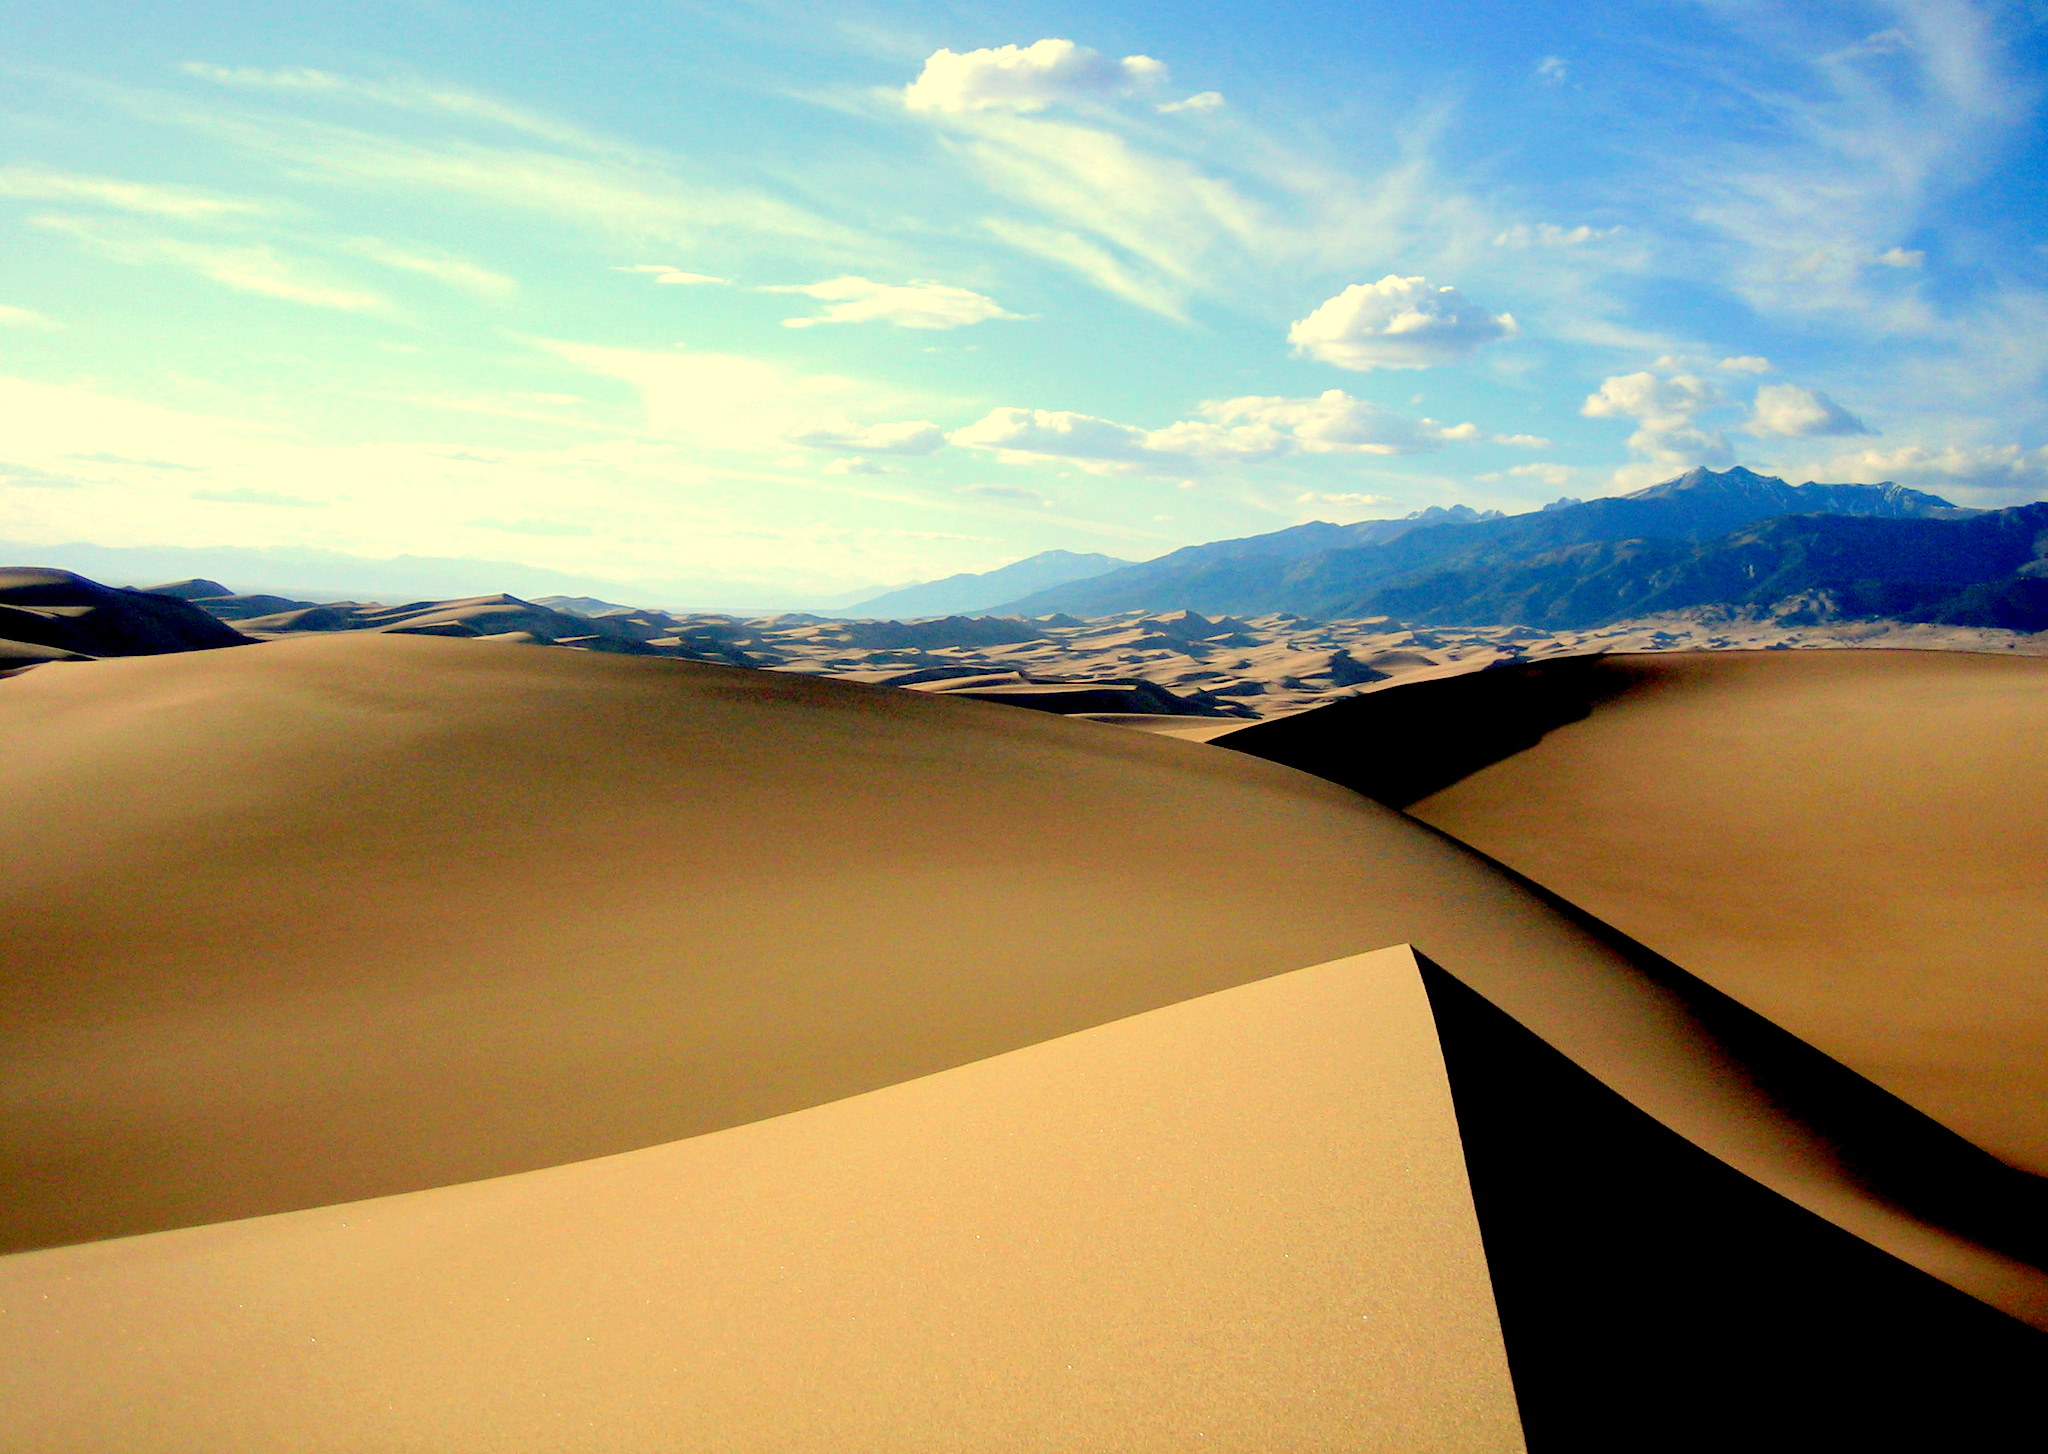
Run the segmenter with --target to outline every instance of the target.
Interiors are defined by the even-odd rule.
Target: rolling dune
[[[1579,1247],[1599,1205],[1644,1200],[1647,1255],[1686,1296],[1656,1310],[1675,1328],[1703,1296],[1670,1229],[1711,1205],[1734,1260],[1715,1276],[1889,1379],[1859,1288],[1919,1311],[1885,1346],[2024,1357],[2048,1316],[2038,1185],[1701,981],[1670,943],[1640,943],[1429,826],[1337,785],[1244,753],[940,694],[685,662],[390,634],[338,634],[222,651],[38,668],[3,684],[0,789],[20,825],[0,843],[0,901],[11,927],[4,1037],[0,1329],[36,1448],[641,1448],[654,1430],[744,1428],[758,1448],[1007,1447],[1185,1448],[1201,1426],[1224,1447],[1516,1448],[1461,1177],[1461,1144],[1522,1367],[1543,1364],[1532,1306],[1557,1299],[1550,1247]],[[1226,738],[1288,731],[1316,771],[1361,748],[1340,713],[1516,682],[1513,669],[1399,690]],[[1480,714],[1495,759],[1579,711],[1597,725],[1631,687],[1549,690],[1536,722]],[[1384,1349],[1330,1323],[1331,1286],[1376,1288],[1408,1311]],[[1449,1117],[1416,971],[1397,943],[1422,950],[1465,1138]],[[1567,1184],[1545,1191],[1526,1115],[1551,1104]],[[1009,1230],[1001,1258],[931,1248],[981,1218]],[[1550,1448],[1584,1447],[1585,1400],[1546,1415]],[[1074,1388],[1053,1356],[1086,1324],[1092,1373]],[[1308,1287],[1272,1261],[1305,1255],[1331,1275]],[[1382,732],[1362,760],[1399,767],[1408,748]]]
[[[1315,769],[1343,773],[1336,761],[1350,743],[1359,785],[1511,866],[1714,984],[2016,1166],[2048,1175],[2048,991],[2039,948],[2048,938],[2048,825],[2039,808],[2048,798],[2048,661],[1947,651],[1645,653],[1538,665],[1388,692],[1321,717],[1233,734],[1228,742],[1311,767],[1287,742],[1320,733]],[[1441,753],[1432,774],[1406,780],[1364,762],[1410,763]],[[1445,717],[1485,724],[1491,741],[1460,741]]]

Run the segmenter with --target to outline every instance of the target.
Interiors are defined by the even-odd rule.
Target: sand
[[[2048,821],[2040,807],[2048,798],[2048,661],[1952,652],[1646,654],[1612,659],[1599,669],[1616,695],[1531,746],[1413,803],[1408,811],[1511,865],[1725,990],[2014,1165],[2048,1175],[2048,984],[2040,954],[2048,935]]]
[[[350,632],[222,651],[44,666],[0,683],[0,797],[16,810],[0,859],[10,949],[1,1032],[0,1365],[42,1448],[323,1448],[511,1448],[635,1448],[694,1429],[747,1428],[752,1448],[1007,1448],[1172,1448],[1193,1448],[1196,1420],[1226,1448],[1517,1448],[1434,1038],[1406,954],[1352,955],[1409,943],[1595,1085],[1793,1216],[2047,1328],[2048,1286],[1996,1160],[1927,1137],[1851,1074],[1702,997],[1658,958],[1429,826],[1326,780],[1214,746],[931,692],[491,641]],[[1381,1294],[1400,1335],[1380,1346],[1332,1316],[1343,1287]],[[1001,1256],[955,1245],[979,1226],[1007,1229]],[[1859,1158],[1870,1141],[1901,1147],[1907,1172]],[[1080,1391],[1060,1379],[1085,1328]]]
[[[1232,989],[847,1100],[640,1152],[405,1196],[0,1259],[0,1392],[14,1449],[179,1451],[868,1450],[1318,1450],[1503,1454],[1523,1448],[1431,1017],[1412,956],[1399,948]]]

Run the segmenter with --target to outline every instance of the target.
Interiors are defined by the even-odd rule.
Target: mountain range
[[[1789,483],[1739,467],[1719,472],[1699,469],[1627,496],[1557,503],[1514,517],[1459,508],[1344,526],[1315,522],[1268,534],[1186,548],[1157,559],[1033,593],[992,607],[988,614],[1102,616],[1127,611],[1191,610],[1238,615],[1284,612],[1323,620],[1387,615],[1450,624],[1487,623],[1577,628],[1694,605],[1768,606],[1789,596],[1812,595],[1816,610],[1871,614],[1921,613],[1900,619],[1951,619],[1942,612],[1990,612],[2000,625],[2032,619],[2034,588],[1998,584],[2034,560],[2030,507],[1983,513],[1899,485]]]
[[[1002,602],[1080,580],[1096,577],[1131,566],[1131,562],[1100,554],[1049,550],[986,573],[966,573],[896,589],[827,613],[834,616],[865,618],[909,618],[983,612]]]

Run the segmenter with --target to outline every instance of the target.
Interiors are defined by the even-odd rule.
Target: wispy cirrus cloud
[[[198,189],[141,183],[125,179],[69,173],[28,165],[0,168],[0,196],[33,200],[96,204],[142,215],[186,221],[202,221],[258,215],[270,211],[269,205],[240,198],[225,197]]]
[[[45,215],[30,219],[35,227],[68,237],[90,253],[113,262],[135,266],[168,266],[189,272],[238,291],[314,307],[349,311],[388,311],[392,305],[385,296],[329,277],[304,262],[284,255],[268,243],[196,241],[155,232],[141,227],[70,215]]]

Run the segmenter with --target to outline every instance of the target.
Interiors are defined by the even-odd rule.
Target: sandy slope
[[[16,1248],[165,1228],[471,1180],[668,1141],[814,1106],[1377,945],[1411,942],[1660,1121],[1797,1202],[2007,1310],[2048,1324],[2048,1280],[1949,1227],[1881,1199],[1842,1165],[1827,1133],[1761,1092],[1737,1049],[1650,969],[1454,843],[1340,788],[1233,752],[936,695],[665,661],[408,637],[342,635],[224,652],[41,667],[0,687],[0,792],[25,827],[0,844],[0,894],[15,962],[37,968],[6,985],[5,1236]]]
[[[866,1450],[1383,1451],[1387,1454],[1508,1454],[1522,1445],[1428,1003],[1409,953],[1398,948],[1241,987],[863,1096],[679,1143],[577,1165],[376,1201],[0,1259],[0,1389],[13,1449],[191,1451]]]
[[[1657,655],[1616,658],[1604,668],[1623,693],[1522,751],[1410,806],[1415,815],[1494,855],[1706,978],[2015,1164],[2048,1174],[2048,813],[2048,662],[2030,658],[1898,651]]]

